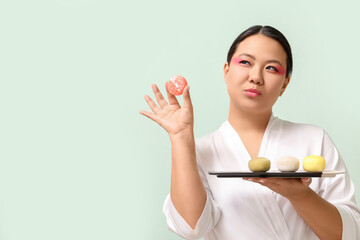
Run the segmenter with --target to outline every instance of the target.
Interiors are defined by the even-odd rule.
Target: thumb
[[[189,91],[190,87],[188,84],[184,89],[183,93],[184,107],[191,109],[192,109],[192,104]]]

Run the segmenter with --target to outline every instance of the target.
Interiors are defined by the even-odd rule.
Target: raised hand
[[[169,93],[169,92],[166,88],[169,103],[165,100],[158,87],[153,83],[152,88],[154,93],[157,100],[158,105],[146,94],[144,98],[150,107],[153,113],[145,111],[140,111],[140,115],[141,114],[151,119],[156,122],[167,131],[170,136],[176,136],[189,131],[193,131],[193,109],[189,92],[189,86],[186,86],[183,92],[184,103],[181,107],[175,96]]]

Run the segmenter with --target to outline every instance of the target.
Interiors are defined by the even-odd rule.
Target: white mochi
[[[285,172],[294,172],[298,170],[299,168],[300,162],[297,158],[290,156],[286,156],[279,158],[277,161],[277,167],[280,171]]]

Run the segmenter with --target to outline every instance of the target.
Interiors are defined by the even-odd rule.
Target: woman
[[[167,91],[169,104],[163,97],[156,85],[152,86],[159,106],[148,96],[144,96],[153,113],[143,111],[139,112],[162,126],[169,133],[172,149],[171,192],[165,201],[163,210],[166,216],[169,229],[185,239],[239,239],[360,239],[360,210],[355,204],[354,187],[347,173],[333,178],[295,179],[273,178],[220,179],[208,174],[208,171],[248,171],[248,160],[259,156],[266,157],[272,161],[272,170],[276,170],[276,160],[280,157],[289,155],[301,159],[309,155],[322,155],[327,161],[327,169],[346,170],[344,163],[328,135],[320,128],[312,125],[296,124],[282,120],[272,115],[272,108],[278,98],[282,95],[289,83],[292,70],[292,56],[290,46],[285,37],[277,30],[269,26],[253,26],[239,35],[230,48],[224,68],[224,77],[230,99],[228,120],[224,122],[218,130],[195,141],[193,131],[193,110],[188,86],[183,90],[184,105],[180,106],[176,98]]]

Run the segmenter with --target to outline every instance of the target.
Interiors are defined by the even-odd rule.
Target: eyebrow
[[[239,55],[236,57],[245,56],[246,56],[254,60],[256,60],[255,56],[254,56],[250,54],[244,53]],[[271,60],[266,61],[266,63],[276,63],[280,65],[281,66],[283,66],[279,60],[273,59],[269,59]]]

